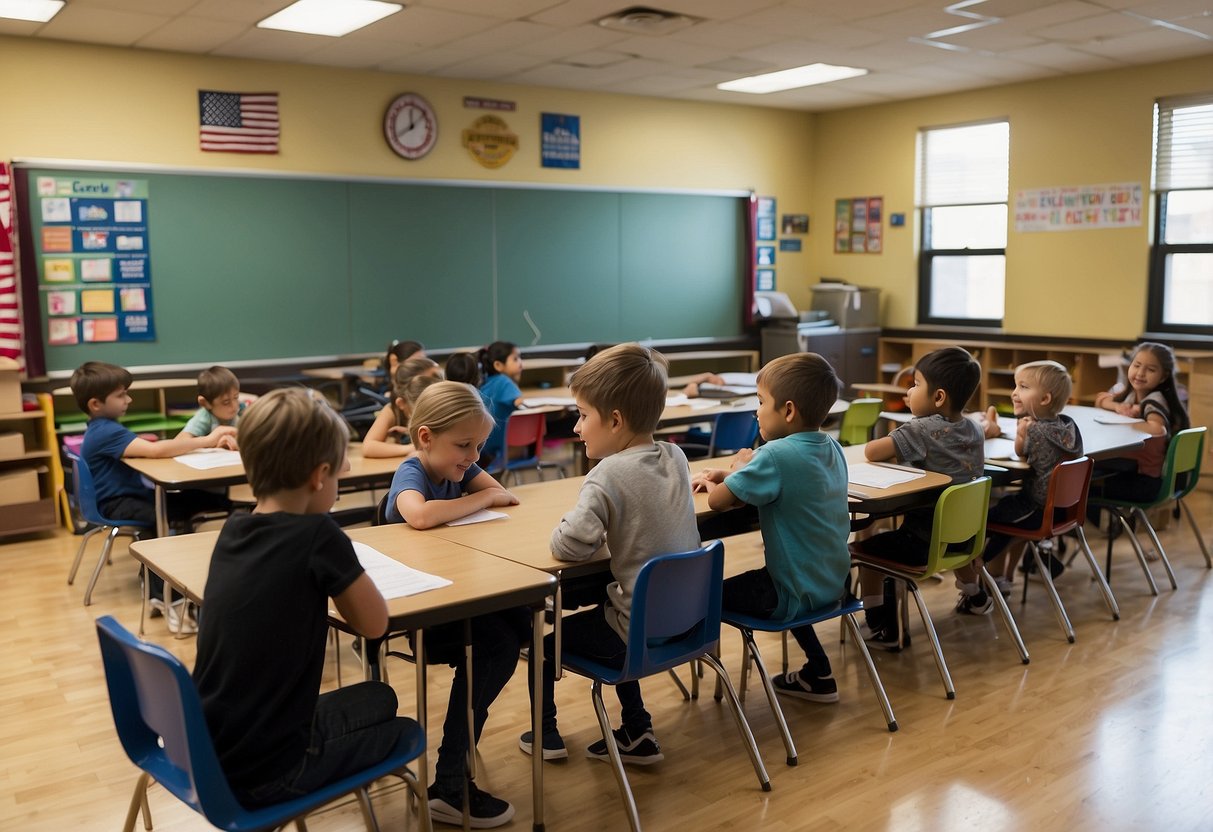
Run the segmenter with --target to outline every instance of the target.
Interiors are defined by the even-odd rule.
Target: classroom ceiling
[[[404,10],[344,37],[332,38],[256,28],[256,22],[290,4],[291,0],[67,0],[67,7],[45,25],[0,19],[0,33],[138,48],[386,71],[418,75],[817,111],[872,104],[1054,76],[1094,71],[1213,53],[1213,0],[838,0],[654,0],[645,4],[616,0],[405,0]],[[817,62],[864,67],[871,74],[824,85],[763,95],[722,92],[714,86],[723,81]],[[632,17],[619,28],[604,27],[598,20],[637,5],[691,17],[682,27],[663,35],[650,32],[651,14]]]

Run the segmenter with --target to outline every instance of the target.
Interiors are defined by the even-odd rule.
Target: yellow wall
[[[452,179],[615,187],[754,190],[777,198],[780,211],[807,213],[812,182],[811,115],[798,112],[432,78],[333,68],[186,55],[0,37],[0,77],[30,81],[8,84],[0,111],[0,159],[45,158],[226,169],[249,168],[288,172],[425,179]],[[199,151],[197,132],[197,92],[199,88],[235,91],[279,91],[283,133],[279,155],[267,157]],[[426,158],[411,163],[393,155],[382,137],[382,118],[389,101],[406,90],[422,93],[433,103],[439,119],[439,143]],[[460,132],[486,111],[463,108],[463,96],[506,99],[517,103],[516,113],[499,113],[520,138],[520,151],[505,167],[491,172],[474,161],[459,143]],[[545,111],[580,115],[583,146],[582,168],[575,172],[539,166],[539,113]],[[778,265],[804,283],[807,254],[785,255]]]
[[[814,137],[814,231],[809,241],[814,275],[837,277],[884,290],[883,323],[893,328],[916,325],[918,225],[914,210],[915,139],[920,128],[1006,117],[1010,122],[1010,191],[1055,186],[1140,181],[1148,194],[1151,171],[1153,101],[1161,96],[1213,91],[1213,56],[1188,60],[990,88],[977,91],[817,115]],[[1090,338],[1133,339],[1144,330],[1151,221],[1148,212],[1141,227],[1063,232],[1016,233],[1009,219],[1005,329],[1009,333]],[[835,198],[883,194],[886,219],[883,255],[834,255],[829,223]],[[887,227],[888,213],[905,212],[908,225],[899,229]]]

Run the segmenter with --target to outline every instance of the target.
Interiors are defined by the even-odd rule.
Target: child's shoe
[[[993,600],[984,590],[979,589],[977,593],[971,595],[961,592],[955,610],[958,614],[977,615],[988,615],[993,606]]]
[[[1013,582],[1009,579],[1001,575],[995,577],[995,582],[1000,594],[1005,600],[1009,600],[1013,587]]]
[[[180,598],[168,605],[166,618],[169,631],[179,635],[193,634],[197,632],[197,623],[193,613],[192,605],[185,598]]]
[[[791,671],[773,679],[772,684],[776,692],[789,696],[819,703],[833,703],[839,700],[836,680],[830,675],[820,677],[804,676],[798,671]]]
[[[542,750],[543,760],[548,761],[567,759],[568,753],[564,742],[558,731],[545,732],[542,737]],[[526,731],[519,737],[519,746],[522,751],[529,755],[533,754],[533,731]]]
[[[514,807],[508,802],[479,789],[474,782],[468,782],[469,827],[475,829],[495,828],[508,823],[514,815]],[[462,788],[457,788],[449,791],[438,787],[436,783],[428,788],[428,802],[432,820],[452,825],[463,826],[463,813]]]
[[[613,731],[622,763],[640,765],[650,765],[665,759],[651,728],[633,738],[626,727],[621,727]],[[587,747],[586,756],[590,758],[610,762],[610,757],[605,738],[599,740]]]

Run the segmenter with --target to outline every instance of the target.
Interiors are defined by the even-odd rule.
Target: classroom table
[[[758,404],[756,396],[745,396],[732,399],[694,398],[682,404],[666,405],[659,419],[659,427],[708,421],[718,414],[737,411],[757,411]],[[553,388],[528,388],[521,391],[523,403],[522,411],[540,410],[544,412],[554,409],[574,409],[572,390],[567,387]],[[842,399],[837,399],[829,410],[829,416],[845,413],[850,403]],[[671,396],[679,394],[671,392]]]
[[[349,538],[366,544],[415,569],[450,579],[453,584],[414,595],[388,600],[389,632],[407,628],[413,632],[415,655],[424,656],[424,628],[524,605],[533,608],[533,628],[542,633],[544,599],[552,593],[556,579],[539,571],[450,542],[439,537],[401,536],[398,527],[383,526],[348,530]],[[136,541],[129,547],[135,558],[165,580],[167,594],[171,586],[202,607],[211,555],[219,532],[212,531],[195,534]],[[543,829],[542,755],[534,755],[532,768],[534,829]],[[541,736],[542,663],[532,663],[532,729],[535,736]],[[417,717],[427,735],[426,666],[424,660],[416,662]],[[423,787],[428,784],[427,750],[418,759],[418,778]],[[379,652],[370,639],[363,650],[371,673]],[[330,623],[341,630],[352,632],[337,613],[330,608]],[[430,827],[428,812],[420,812],[423,830]]]
[[[380,368],[360,365],[352,365],[309,368],[305,368],[300,371],[301,375],[311,379],[340,382],[340,402],[345,403],[349,398],[354,385],[361,384],[376,388],[384,383],[384,373]]]
[[[242,463],[203,470],[195,469],[173,458],[123,458],[125,463],[152,482],[154,487],[157,537],[168,536],[167,491],[213,488],[245,483],[247,479]],[[396,458],[366,459],[361,455],[361,445],[352,445],[347,455],[351,468],[339,474],[339,485],[352,489],[362,489],[389,484],[402,459]]]

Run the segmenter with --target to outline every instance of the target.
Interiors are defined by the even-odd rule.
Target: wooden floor
[[[646,682],[645,694],[667,756],[663,764],[630,772],[642,819],[650,830],[874,830],[1213,829],[1213,580],[1186,525],[1173,524],[1161,537],[1177,568],[1180,589],[1152,599],[1125,543],[1119,541],[1113,580],[1123,618],[1113,623],[1080,563],[1059,584],[1078,633],[1077,643],[1067,645],[1041,587],[1035,586],[1026,608],[1012,604],[1033,658],[1023,667],[996,618],[959,617],[951,612],[955,590],[935,583],[926,590],[957,688],[957,700],[946,701],[919,625],[909,651],[875,656],[902,729],[889,734],[852,649],[842,652],[833,626],[819,631],[834,660],[842,699],[838,705],[785,702],[801,764],[789,769],[761,691],[752,683],[746,709],[774,783],[772,792],[761,793],[726,711],[709,696],[685,703],[667,678]],[[0,830],[114,830],[120,828],[136,773],[114,735],[93,626],[94,617],[109,613],[134,630],[139,608],[135,564],[123,548],[103,574],[91,607],[82,607],[83,585],[65,586],[66,573],[79,538],[64,533],[5,543],[0,549]],[[573,831],[627,828],[609,766],[580,757],[580,749],[598,737],[585,681],[569,677],[556,687],[561,727],[573,758],[546,767],[547,829]],[[512,800],[519,811],[510,828],[526,829],[531,823],[529,760],[517,750],[517,735],[528,725],[525,675],[518,672],[495,707],[481,745],[481,786]],[[192,830],[210,827],[155,786],[149,796],[156,830]],[[391,784],[375,801],[384,829],[416,828],[399,787]],[[312,830],[361,829],[357,809],[346,803],[308,820]],[[439,726],[449,677],[444,667],[431,674],[431,727]],[[148,634],[192,664],[194,639],[174,640],[156,618]],[[1202,492],[1189,500],[1208,539],[1213,543],[1213,496]],[[395,664],[393,680],[407,714],[413,709],[412,668]],[[739,640],[728,632],[724,660],[736,680]],[[348,679],[359,671],[346,642],[341,656]],[[778,662],[778,646],[771,640],[762,649],[772,664]],[[324,684],[334,684],[330,660]]]

